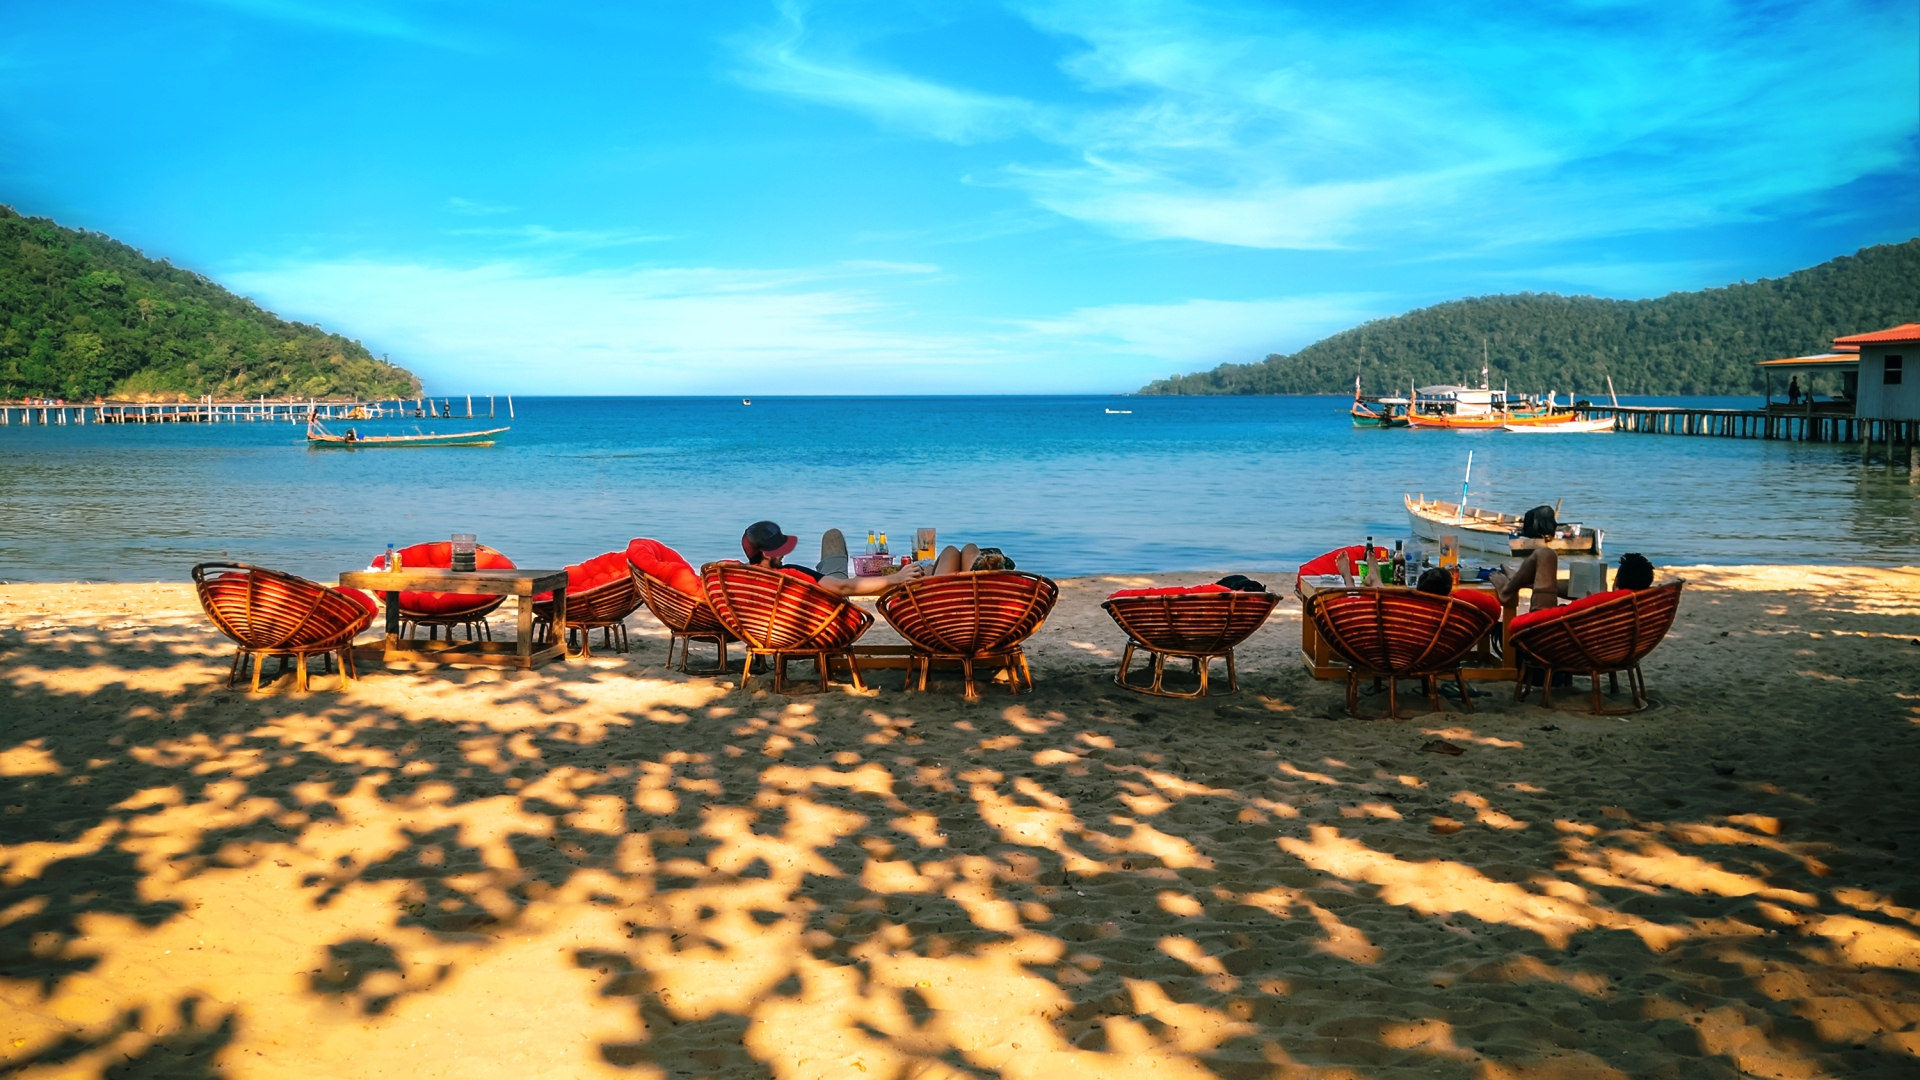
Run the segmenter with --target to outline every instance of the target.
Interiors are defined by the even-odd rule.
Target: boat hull
[[[309,447],[346,449],[447,446],[494,446],[496,436],[511,429],[503,427],[484,431],[435,434],[384,436],[359,436],[353,439],[337,434],[309,431],[307,437]]]
[[[1504,426],[1504,430],[1521,433],[1602,433],[1614,431],[1616,426],[1614,419],[1612,417],[1581,420],[1570,420],[1558,423],[1521,425],[1509,424]]]

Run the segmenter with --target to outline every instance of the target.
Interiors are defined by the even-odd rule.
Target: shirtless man
[[[813,579],[820,588],[839,597],[878,594],[922,576],[922,568],[912,563],[891,574],[868,577],[851,577],[848,573],[849,566],[848,551],[843,534],[838,529],[829,529],[821,538],[821,557],[815,568],[785,564],[784,559],[798,544],[797,538],[784,534],[776,523],[762,520],[749,525],[742,535],[742,547],[750,564],[777,569],[795,570]]]

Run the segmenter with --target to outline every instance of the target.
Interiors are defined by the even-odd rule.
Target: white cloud
[[[1039,30],[1077,45],[1058,62],[1077,89],[1055,100],[1025,100],[948,87],[822,44],[830,35],[787,7],[785,32],[746,50],[747,81],[766,90],[846,108],[884,124],[955,143],[1026,134],[1056,146],[1062,159],[1012,161],[969,177],[1021,191],[1045,209],[1125,235],[1263,248],[1478,248],[1760,220],[1862,177],[1912,166],[1920,116],[1913,5],[1839,0],[1783,6],[1607,4],[1562,9],[1409,7],[1375,20],[1266,5],[1033,0],[1019,9]]]
[[[1080,308],[1060,317],[1025,321],[1021,326],[1034,340],[1060,343],[1055,348],[1096,350],[1133,356],[1152,361],[1151,372],[1199,370],[1228,362],[1254,362],[1273,352],[1290,352],[1337,331],[1380,315],[1387,298],[1358,293],[1317,295],[1238,301],[1198,299],[1168,304],[1125,304]]]

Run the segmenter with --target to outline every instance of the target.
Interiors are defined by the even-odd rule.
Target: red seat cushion
[[[698,571],[690,565],[686,559],[665,544],[649,538],[639,538],[631,541],[625,553],[626,561],[678,591],[694,597],[705,597],[705,591]]]
[[[581,594],[608,583],[624,579],[629,576],[627,554],[623,552],[609,552],[592,558],[579,564],[572,564],[566,567],[568,579],[567,592],[569,596]],[[538,594],[533,598],[535,602],[549,602],[553,594],[549,591]]]
[[[1109,594],[1108,599],[1144,596],[1162,596],[1219,593],[1231,591],[1227,586],[1210,583],[1201,585],[1126,589]]]
[[[1503,605],[1494,593],[1477,589],[1455,589],[1450,595],[1479,607],[1498,620],[1503,613]]]
[[[501,598],[493,595],[422,591],[402,591],[399,595],[399,606],[405,611],[432,617],[469,611],[489,604],[497,606]],[[411,545],[397,550],[403,567],[450,568],[452,564],[450,541],[438,541]],[[501,553],[483,545],[476,545],[475,569],[515,569],[515,564]],[[370,562],[369,569],[381,569],[384,564],[384,552]]]
[[[1361,544],[1335,549],[1315,558],[1300,566],[1296,574],[1296,590],[1301,577],[1308,576],[1334,574],[1338,573],[1337,556],[1344,553],[1349,557],[1351,569],[1357,579],[1360,568],[1366,557],[1366,544]],[[1391,560],[1391,553],[1388,549],[1375,545],[1375,555],[1383,562]]]
[[[375,615],[379,615],[379,606],[371,595],[358,589],[341,587],[333,590],[347,596]]]
[[[1617,597],[1631,594],[1633,590],[1619,589],[1596,593],[1560,606],[1538,611],[1532,611],[1516,616],[1509,625],[1509,633],[1517,632],[1530,625],[1556,618],[1562,617],[1570,613]]]

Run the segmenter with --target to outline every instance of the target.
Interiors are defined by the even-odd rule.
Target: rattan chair
[[[748,656],[741,682],[742,690],[752,681],[752,657],[765,656],[774,670],[774,692],[785,692],[787,660],[797,657],[814,661],[822,692],[828,688],[830,657],[842,657],[847,662],[854,687],[864,687],[852,646],[872,624],[873,616],[797,575],[744,563],[714,562],[701,569],[708,600],[723,628],[745,646]]]
[[[629,562],[630,575],[641,598],[650,612],[669,630],[669,649],[667,664],[671,668],[676,642],[680,650],[680,671],[688,672],[690,643],[694,640],[711,641],[717,646],[718,668],[694,673],[704,675],[725,675],[729,668],[728,645],[736,640],[720,622],[704,595],[694,596],[675,588]]]
[[[1542,670],[1542,706],[1551,706],[1551,688],[1556,671],[1585,672],[1592,681],[1592,714],[1618,715],[1646,708],[1647,700],[1641,662],[1663,638],[1674,622],[1684,581],[1676,581],[1642,590],[1612,592],[1543,613],[1538,617],[1516,619],[1507,643],[1514,649],[1518,670],[1516,701],[1524,698],[1529,691],[1529,669]],[[1613,692],[1618,693],[1618,672],[1627,672],[1632,708],[1612,711],[1603,707],[1599,676],[1608,674]]]
[[[1191,699],[1209,695],[1208,671],[1211,660],[1225,658],[1229,693],[1238,691],[1234,649],[1264,624],[1280,597],[1268,592],[1219,591],[1109,597],[1102,606],[1129,638],[1115,680],[1118,685],[1133,691],[1156,696]],[[1191,693],[1169,691],[1163,685],[1165,659],[1170,656],[1191,660],[1199,687]],[[1127,678],[1136,649],[1146,650],[1152,661],[1152,681],[1148,685],[1131,684]]]
[[[1461,668],[1465,657],[1498,621],[1483,608],[1461,599],[1427,593],[1403,587],[1386,586],[1323,589],[1306,599],[1306,614],[1333,651],[1348,664],[1347,712],[1358,718],[1358,680],[1364,676],[1385,679],[1388,693],[1388,717],[1398,719],[1396,679],[1420,679],[1433,709],[1442,708],[1437,686],[1438,677],[1451,674],[1459,687],[1463,709],[1474,710]]]
[[[370,598],[354,591],[331,588],[301,577],[242,563],[202,563],[191,568],[199,601],[218,629],[239,646],[230,668],[227,684],[230,688],[245,668],[252,666],[252,691],[259,690],[262,662],[270,657],[295,660],[297,689],[308,689],[307,657],[318,653],[329,667],[334,656],[339,657],[343,689],[357,674],[352,651],[354,638],[370,625],[377,609]]]
[[[1006,673],[1013,694],[1031,690],[1034,682],[1021,644],[1039,629],[1057,601],[1058,586],[1047,578],[1019,571],[983,571],[919,578],[884,594],[878,603],[879,611],[912,648],[903,689],[912,689],[916,664],[919,670],[919,690],[926,690],[929,667],[934,660],[958,660],[962,665],[965,697],[977,700],[974,672],[975,662],[998,663]]]
[[[437,638],[443,627],[450,641],[454,627],[462,627],[468,640],[492,640],[488,616],[503,604],[505,596],[407,590],[398,593],[402,637],[412,637],[420,627],[426,628],[429,639]],[[411,545],[399,551],[403,567],[450,569],[452,563],[451,546],[448,540]],[[515,569],[514,562],[496,550],[484,545],[476,545],[475,569]],[[371,570],[381,568],[384,555],[376,557],[370,565]]]
[[[623,552],[609,552],[568,568],[566,623],[570,656],[591,657],[591,631],[602,630],[605,647],[622,652],[629,651],[624,620],[638,608],[640,601]],[[549,597],[532,601],[536,640],[543,642],[551,639],[554,610],[554,601]],[[577,641],[578,653],[571,652]]]

